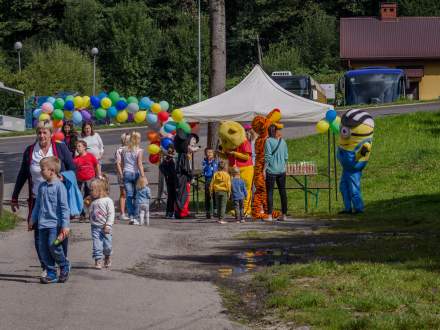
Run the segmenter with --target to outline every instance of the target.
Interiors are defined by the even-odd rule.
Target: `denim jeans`
[[[266,171],[266,182],[267,196],[268,214],[272,214],[273,208],[273,192],[275,185],[276,181],[278,189],[280,196],[281,202],[282,214],[287,214],[287,206],[286,183],[286,173],[275,174],[271,174]]]
[[[61,271],[64,272],[68,271],[69,267],[69,262],[66,257],[64,253],[62,245],[56,246],[53,244],[57,237],[58,233],[58,228],[46,228],[38,230],[39,242],[39,252],[45,267],[47,271],[48,277],[57,277],[56,264],[60,266]]]
[[[124,172],[123,174],[124,186],[126,193],[126,204],[127,212],[129,217],[135,217],[136,215],[136,208],[135,204],[136,192],[136,184],[137,180],[139,177],[139,173],[131,172]]]
[[[235,216],[236,220],[240,220],[240,221],[244,219],[244,200],[242,199],[240,200],[234,200],[233,203],[235,212]]]
[[[138,213],[139,223],[142,225],[146,224],[149,225],[150,221],[149,202],[148,203],[144,203],[137,205],[137,209]]]
[[[110,256],[112,252],[112,233],[106,235],[102,226],[97,226],[91,225],[91,233],[92,237],[93,247],[92,257],[96,260],[103,259],[103,256]]]
[[[40,241],[40,234],[38,228],[38,223],[37,223],[35,224],[34,225],[34,235],[34,243],[38,258],[42,269],[46,269],[42,256],[40,252],[40,245],[39,247]],[[67,258],[68,252],[68,237],[66,237],[63,241],[61,245],[62,246],[65,258]],[[58,228],[57,233],[59,233],[60,228]]]

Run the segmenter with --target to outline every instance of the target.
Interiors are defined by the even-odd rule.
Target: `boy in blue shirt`
[[[31,229],[34,223],[38,223],[39,238],[39,250],[45,267],[48,274],[40,279],[41,283],[46,284],[67,281],[69,276],[70,264],[65,255],[61,243],[69,234],[70,216],[66,188],[59,178],[61,165],[59,159],[55,157],[48,157],[40,160],[41,173],[45,182],[41,183],[39,187],[34,208],[32,212],[29,228]],[[60,274],[58,278],[55,262],[60,266]]]
[[[240,171],[238,167],[233,167],[232,170],[233,179],[232,180],[232,193],[231,197],[234,205],[235,213],[235,217],[237,222],[245,222],[243,214],[244,201],[247,197],[247,191],[246,186],[243,180],[240,176]]]
[[[210,185],[214,174],[218,169],[218,163],[214,157],[214,153],[213,149],[207,148],[205,150],[205,157],[202,163],[203,174],[205,179],[205,207],[206,215],[207,219],[211,219],[211,215],[213,214],[214,202],[214,198],[212,198],[210,191]]]

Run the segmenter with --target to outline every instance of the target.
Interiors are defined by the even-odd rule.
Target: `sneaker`
[[[70,266],[68,266],[67,269],[63,270],[60,271],[60,275],[58,281],[60,283],[65,283],[69,278],[70,270]]]
[[[243,223],[247,222],[243,219],[239,222]]]
[[[226,224],[228,223],[224,220],[223,219],[216,221],[220,224]]]
[[[137,219],[133,219],[132,225],[140,225],[139,221]]]
[[[287,215],[286,214],[282,214],[278,219],[278,221],[286,221],[287,219]]]
[[[46,275],[45,277],[41,277],[40,279],[40,283],[45,284],[57,283],[58,282],[58,278],[57,278],[56,274],[51,274],[53,275]]]
[[[100,270],[101,270],[103,265],[102,264],[102,260],[100,259],[96,259],[95,262],[95,269]]]
[[[104,262],[104,266],[105,268],[109,268],[110,267],[112,263],[111,261],[111,257],[109,256],[105,256]]]
[[[47,277],[47,270],[45,269],[43,269],[40,275],[41,278]]]
[[[134,219],[135,218],[131,217],[129,219],[129,225],[133,225],[134,223]]]
[[[273,219],[272,215],[268,215],[267,219],[265,219],[266,221],[271,222],[273,221]]]
[[[121,216],[119,217],[120,221],[126,221],[131,219],[124,213],[119,215]]]

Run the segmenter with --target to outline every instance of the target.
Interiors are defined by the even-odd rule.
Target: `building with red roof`
[[[381,3],[380,17],[363,17],[341,18],[340,25],[340,57],[349,69],[356,69],[373,66],[383,66],[404,69],[410,83],[406,94],[412,94],[414,99],[427,100],[440,98],[440,17],[398,17],[397,12],[397,3]]]

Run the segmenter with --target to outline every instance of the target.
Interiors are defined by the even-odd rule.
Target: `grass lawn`
[[[17,221],[17,217],[13,214],[7,211],[3,210],[2,216],[0,218],[0,231],[6,231],[12,229],[16,226]]]
[[[229,304],[241,297],[235,307],[248,314],[247,319],[262,322],[267,319],[283,323],[289,327],[307,325],[315,329],[440,329],[440,186],[440,113],[416,113],[377,119],[371,160],[364,172],[362,184],[366,210],[365,215],[341,218],[335,215],[341,206],[340,200],[331,215],[326,214],[327,205],[324,192],[318,208],[313,209],[312,215],[331,219],[331,226],[316,230],[306,235],[300,231],[292,231],[278,235],[275,229],[265,234],[254,231],[242,233],[239,239],[244,239],[250,244],[275,244],[280,240],[286,245],[302,244],[302,256],[296,263],[267,267],[253,275],[251,279],[240,286],[235,296],[230,293],[225,296]],[[325,169],[326,155],[326,138],[318,135],[288,142],[291,161],[315,160],[321,169]],[[289,192],[290,212],[295,215],[303,216],[303,195],[299,192]]]

